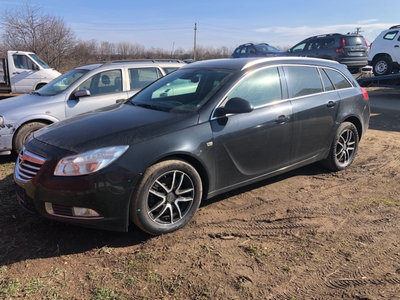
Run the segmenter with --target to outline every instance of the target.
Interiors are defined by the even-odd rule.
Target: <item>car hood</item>
[[[45,99],[43,98],[49,98],[33,94],[25,94],[20,96],[8,98],[3,100],[0,100],[0,114],[6,113],[8,111],[12,110],[16,108],[21,108],[25,110],[27,105],[35,104],[36,103]]]
[[[123,104],[118,106],[113,106],[55,123],[40,130],[34,133],[34,137],[41,142],[63,149],[73,152],[79,153],[93,149],[110,146],[125,145],[132,145],[154,137],[191,126],[198,122],[198,114],[194,113],[188,114],[159,111],[135,106],[131,104]]]

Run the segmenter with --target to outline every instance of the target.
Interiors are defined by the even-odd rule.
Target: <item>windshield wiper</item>
[[[33,91],[29,94],[36,95],[42,96],[41,95],[40,93],[36,91]]]
[[[162,107],[150,104],[144,103],[140,103],[130,102],[132,105],[141,107],[149,109],[156,110],[166,111],[166,109]]]

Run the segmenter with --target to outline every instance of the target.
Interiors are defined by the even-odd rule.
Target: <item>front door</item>
[[[286,166],[290,159],[292,133],[291,112],[291,102],[283,100],[279,71],[275,66],[252,73],[239,82],[227,95],[226,101],[237,96],[250,102],[254,107],[253,112],[225,116],[212,119],[211,124],[214,141],[217,189],[234,185],[256,177],[264,175]]]
[[[84,90],[89,91],[90,95],[88,96],[77,98],[72,93],[66,103],[66,117],[68,118],[83,113],[104,107],[126,100],[128,96],[126,91],[123,91],[122,78],[122,73],[121,69],[114,69],[101,72],[94,75],[81,84],[79,86],[75,91]]]

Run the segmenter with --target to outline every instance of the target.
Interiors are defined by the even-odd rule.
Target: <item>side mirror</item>
[[[79,90],[75,92],[73,93],[75,94],[73,94],[75,98],[87,97],[91,95],[90,91],[86,89],[81,89],[83,90]]]
[[[247,100],[237,97],[233,98],[232,98],[227,101],[224,107],[221,107],[217,108],[216,112],[217,116],[221,116],[229,114],[234,114],[247,113],[253,111],[254,108]]]

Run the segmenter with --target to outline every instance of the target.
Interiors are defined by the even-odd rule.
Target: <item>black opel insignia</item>
[[[35,211],[48,218],[108,230],[127,231],[130,221],[150,234],[161,234],[173,231],[187,224],[195,213],[201,201],[235,188],[308,164],[320,161],[333,172],[347,168],[354,160],[360,139],[368,127],[370,109],[367,93],[357,84],[344,65],[327,60],[287,57],[277,58],[211,60],[190,64],[153,83],[125,103],[90,113],[51,125],[35,133],[28,139],[16,163],[14,177],[17,187],[17,199],[23,207]]]

